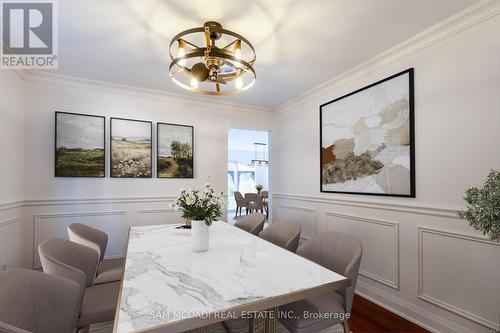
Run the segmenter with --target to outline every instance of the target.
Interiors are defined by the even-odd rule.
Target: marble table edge
[[[224,321],[224,319],[211,316],[216,313],[224,313],[235,312],[240,315],[246,311],[262,311],[266,310],[303,299],[350,286],[350,279],[343,276],[344,279],[305,289],[298,290],[290,293],[279,295],[258,300],[222,310],[210,313],[208,318],[186,318],[173,322],[157,325],[144,330],[135,330],[129,333],[139,333],[143,332],[154,333],[172,333],[183,332],[199,328]],[[119,293],[113,326],[113,333],[117,333],[122,293],[124,281],[125,269],[124,269],[121,277]],[[128,256],[128,247],[130,239],[130,235],[132,227],[142,227],[140,226],[128,226],[127,244],[125,250],[125,264]],[[319,264],[307,258],[301,257],[317,265]],[[194,321],[197,325],[193,325]]]

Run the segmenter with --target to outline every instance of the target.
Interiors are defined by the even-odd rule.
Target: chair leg
[[[225,332],[227,333],[231,333],[231,331],[229,327],[225,321],[221,322],[221,323],[223,327]]]
[[[238,215],[238,211],[239,207],[237,206],[235,214],[235,217],[239,216]]]
[[[342,322],[344,333],[350,333],[349,322],[348,324],[348,319],[346,319]]]

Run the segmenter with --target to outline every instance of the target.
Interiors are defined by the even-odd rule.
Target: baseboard
[[[465,327],[407,301],[391,294],[366,282],[358,280],[356,288],[356,294],[401,317],[425,329],[435,333],[455,332],[458,333],[477,333]]]

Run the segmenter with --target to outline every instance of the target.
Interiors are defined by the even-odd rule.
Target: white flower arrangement
[[[210,226],[212,222],[222,215],[222,210],[226,203],[226,199],[224,196],[223,192],[215,192],[208,181],[202,190],[191,188],[187,190],[181,189],[180,195],[168,206],[175,211],[181,211],[183,219],[192,220],[203,220],[206,224]]]

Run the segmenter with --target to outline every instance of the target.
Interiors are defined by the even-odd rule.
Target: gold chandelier
[[[255,83],[256,75],[253,65],[256,59],[255,50],[249,41],[240,35],[225,29],[218,22],[210,21],[205,23],[203,27],[188,29],[176,35],[172,40],[169,47],[170,57],[172,61],[169,68],[170,77],[175,83],[183,88],[196,92],[208,95],[228,95],[238,93],[248,89]]]

